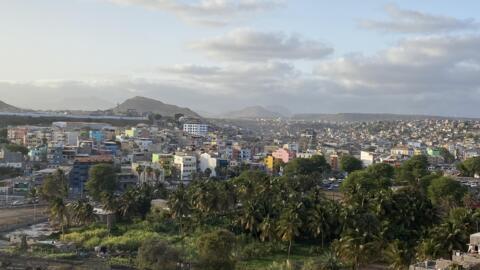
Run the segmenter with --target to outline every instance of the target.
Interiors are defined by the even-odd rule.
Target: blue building
[[[90,130],[89,133],[89,138],[95,142],[97,144],[103,142],[105,139],[105,135],[103,131],[101,130]]]
[[[112,164],[113,162],[112,156],[100,155],[102,156],[91,156],[79,157],[75,158],[73,166],[69,176],[70,188],[70,192],[74,195],[79,195],[83,197],[85,184],[89,178],[89,171],[92,166],[103,163]]]

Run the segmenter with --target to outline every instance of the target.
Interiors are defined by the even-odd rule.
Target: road
[[[22,224],[26,225],[34,223],[34,209],[32,205],[27,207],[7,208],[0,208],[0,231],[5,231],[18,224]],[[46,213],[47,209],[45,206],[37,206],[36,213],[37,219],[41,219],[47,217]]]

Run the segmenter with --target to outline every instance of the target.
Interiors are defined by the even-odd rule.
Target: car
[[[19,206],[24,204],[24,202],[22,201],[17,200],[15,201],[14,201],[10,204],[13,206]]]

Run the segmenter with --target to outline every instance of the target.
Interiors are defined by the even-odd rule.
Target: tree
[[[92,205],[87,202],[89,201],[82,199],[77,201],[76,201],[69,204],[68,206],[72,221],[79,225],[84,225],[92,223],[95,219],[94,209]]]
[[[451,164],[451,163],[455,162],[455,156],[447,149],[443,147],[442,147],[438,149],[440,153],[440,155],[443,159],[445,163]]]
[[[26,147],[22,145],[14,144],[6,144],[5,147],[8,151],[15,152],[19,152],[23,154],[23,155],[27,155],[29,151],[30,150]]]
[[[417,155],[404,162],[398,171],[397,176],[397,181],[402,184],[408,183],[414,186],[417,186],[421,178],[429,174],[428,169],[428,165],[429,165],[427,157],[423,155]]]
[[[141,181],[141,176],[144,171],[144,166],[140,165],[137,165],[135,168],[136,173],[137,172],[139,184]]]
[[[378,195],[380,191],[384,190],[388,190],[392,183],[389,179],[385,178],[377,178],[368,172],[368,170],[353,171],[344,181],[341,186],[340,189],[345,196],[346,200],[352,203],[356,203],[363,207],[364,205],[369,203],[371,199]]]
[[[456,206],[461,206],[463,201],[464,196],[467,192],[467,189],[460,183],[448,177],[441,177],[433,179],[428,189],[428,196],[431,200],[433,204],[441,205],[447,208],[455,207]]]
[[[99,164],[92,167],[89,172],[89,179],[86,184],[87,191],[93,199],[97,201],[102,201],[102,197],[103,198],[107,196],[112,196],[115,190],[117,185],[116,174],[113,166],[109,164]]]
[[[65,226],[68,226],[69,222],[69,217],[67,208],[63,199],[61,198],[54,198],[50,205],[50,217],[52,221],[56,221],[60,226],[62,235],[64,235],[65,230]]]
[[[406,249],[400,241],[396,240],[388,245],[384,253],[385,256],[390,265],[389,264],[389,269],[396,270],[407,270],[411,262],[412,256],[409,251],[410,250]]]
[[[173,192],[169,198],[168,203],[171,212],[174,219],[178,219],[180,226],[180,232],[183,236],[184,228],[184,220],[191,212],[191,206],[188,194],[186,189],[184,185],[180,184],[176,191]]]
[[[139,269],[150,270],[174,270],[178,269],[178,263],[181,262],[180,255],[178,251],[170,247],[165,243],[158,239],[146,239],[140,246],[136,260],[136,264]]]
[[[199,253],[199,264],[201,265],[201,269],[212,270],[226,270],[235,269],[235,261],[232,256],[232,252],[235,244],[235,235],[229,231],[221,229],[202,235],[199,239],[197,244]]]
[[[27,196],[31,201],[33,203],[34,209],[34,222],[36,222],[36,217],[37,213],[36,210],[36,206],[38,202],[39,194],[38,189],[34,187],[31,187],[29,191],[27,195]]]
[[[311,158],[298,158],[294,159],[286,164],[284,168],[284,174],[288,176],[303,175],[321,175],[329,171],[330,167],[323,156],[316,155]]]
[[[373,178],[383,178],[392,179],[394,176],[395,172],[394,168],[390,165],[386,163],[377,163],[369,166],[366,170]]]
[[[358,159],[353,156],[349,155],[345,155],[341,157],[340,162],[340,170],[350,173],[357,170],[361,170],[363,167],[362,161]]]
[[[288,248],[287,261],[289,261],[291,252],[292,244],[296,236],[298,236],[300,232],[299,231],[302,225],[301,220],[297,211],[297,207],[291,206],[289,208],[285,209],[281,215],[277,224],[277,229],[279,238],[283,241],[288,242],[289,244]]]
[[[476,174],[480,174],[480,157],[473,157],[467,159],[463,162],[458,164],[457,167],[460,171],[462,175],[468,177],[472,177]]]
[[[50,202],[58,198],[66,198],[68,195],[68,180],[62,170],[58,169],[54,173],[47,176],[44,180],[40,189],[40,196],[48,202]]]

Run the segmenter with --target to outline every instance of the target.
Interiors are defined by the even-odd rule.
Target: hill
[[[21,109],[14,106],[8,104],[2,101],[0,101],[0,112],[19,112],[23,111]]]
[[[239,119],[246,119],[267,118],[279,118],[284,117],[283,115],[277,112],[271,111],[261,106],[252,106],[236,111],[232,111],[227,113],[223,116],[224,118]]]
[[[319,114],[313,113],[311,114],[297,114],[293,115],[291,119],[295,120],[318,121],[341,122],[361,122],[384,121],[396,121],[401,120],[405,121],[418,120],[432,119],[436,120],[449,119],[461,119],[466,120],[471,118],[446,117],[442,116],[420,115],[389,114],[361,113],[348,113],[326,114]]]
[[[157,100],[144,97],[136,96],[125,101],[111,110],[116,113],[125,113],[130,110],[134,110],[141,114],[149,112],[159,114],[163,116],[170,116],[172,117],[176,114],[182,114],[189,117],[197,118],[201,118],[198,114],[188,108],[183,108],[175,105],[167,104]]]

